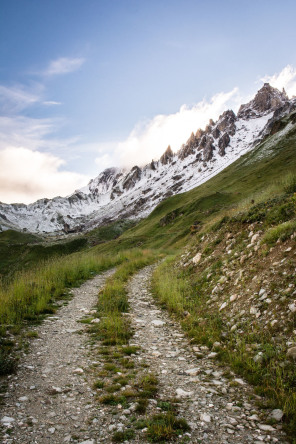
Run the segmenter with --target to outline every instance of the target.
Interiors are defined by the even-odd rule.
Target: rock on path
[[[215,353],[211,352],[205,347],[191,347],[179,325],[171,319],[167,313],[156,306],[149,290],[153,266],[149,266],[140,271],[131,281],[129,285],[130,314],[135,333],[132,343],[141,347],[142,351],[136,359],[144,360],[149,364],[149,368],[157,375],[160,382],[159,391],[160,397],[164,399],[178,397],[181,403],[179,410],[180,416],[185,417],[191,427],[190,443],[253,443],[272,442],[285,443],[286,439],[279,425],[270,426],[261,421],[258,409],[249,399],[253,392],[250,386],[232,373],[231,380],[225,378],[223,369],[215,364],[213,360]]]
[[[87,371],[93,363],[86,342],[86,335],[78,334],[83,328],[83,324],[77,323],[85,314],[90,313],[97,300],[98,290],[113,271],[109,271],[83,284],[80,288],[76,288],[72,290],[73,297],[68,304],[60,309],[55,316],[47,318],[37,330],[39,338],[33,341],[29,354],[23,357],[16,375],[9,378],[9,384],[4,405],[1,412],[0,420],[4,428],[2,443],[37,444],[73,442],[71,438],[76,438],[75,442],[96,443],[92,438],[97,435],[97,424],[92,421],[97,412],[97,403],[94,399],[94,394],[87,381],[88,375]],[[4,433],[7,428],[9,433]]]

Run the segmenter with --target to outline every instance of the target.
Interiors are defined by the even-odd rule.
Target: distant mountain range
[[[224,111],[216,123],[211,119],[205,129],[199,129],[191,134],[188,141],[174,154],[169,146],[158,161],[154,161],[143,167],[135,166],[131,169],[109,168],[104,171],[86,186],[67,197],[56,197],[52,199],[41,199],[32,204],[0,204],[0,231],[10,228],[38,233],[64,233],[84,231],[117,219],[139,219],[148,215],[160,202],[168,197],[191,189],[205,182],[247,152],[251,150],[265,137],[277,130],[277,123],[284,116],[296,109],[296,98],[289,99],[284,90],[280,91],[266,83],[250,102],[241,106],[237,115],[231,110]]]

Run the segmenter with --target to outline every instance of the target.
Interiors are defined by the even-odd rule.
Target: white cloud
[[[76,71],[77,70],[84,64],[85,60],[84,58],[72,58],[62,57],[57,59],[50,62],[47,68],[44,72],[43,74],[47,76],[51,76],[65,74]]]
[[[53,101],[44,101],[43,104],[47,106],[52,106],[61,105],[62,103],[63,102]]]
[[[55,142],[46,139],[46,136],[52,132],[57,125],[57,121],[50,119],[36,119],[23,116],[10,116],[4,117],[0,116],[0,149],[23,146],[32,150],[44,148],[49,148],[49,146],[55,146]]]
[[[71,193],[76,189],[86,185],[90,177],[72,172],[59,170],[65,163],[62,159],[50,154],[37,151],[33,151],[27,148],[19,147],[11,147],[0,151],[0,200],[4,202],[20,202],[29,203],[40,198],[46,197],[50,198],[59,195],[67,195]]]
[[[36,103],[40,100],[38,92],[31,92],[27,90],[22,86],[18,86],[8,87],[0,85],[0,90],[1,108],[2,112],[9,113],[14,112],[18,112]]]
[[[151,120],[137,125],[132,131],[125,141],[118,143],[113,153],[107,152],[108,148],[96,158],[96,164],[101,167],[107,167],[117,165],[128,166],[132,166],[136,164],[143,165],[149,163],[152,159],[158,160],[168,146],[171,145],[173,151],[177,151],[181,146],[189,138],[192,131],[196,131],[199,128],[204,128],[208,122],[210,118],[217,119],[222,112],[229,108],[237,108],[241,100],[239,96],[237,88],[229,92],[216,94],[209,102],[204,100],[191,107],[183,105],[178,112],[168,115],[157,115]]]
[[[285,89],[289,97],[296,95],[296,69],[291,66],[292,65],[287,65],[281,72],[272,76],[266,76],[261,79],[263,82],[267,82],[278,89],[286,88]]]

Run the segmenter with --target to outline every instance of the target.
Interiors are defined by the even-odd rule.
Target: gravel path
[[[109,271],[83,284],[80,288],[72,289],[73,298],[53,316],[46,319],[40,327],[36,328],[39,338],[33,341],[28,354],[23,357],[16,376],[12,376],[9,380],[8,390],[0,418],[2,423],[8,431],[2,439],[2,443],[37,444],[72,442],[71,437],[77,438],[77,442],[82,442],[88,440],[97,435],[97,423],[92,421],[97,411],[97,404],[94,399],[94,394],[90,387],[88,370],[93,363],[86,343],[87,335],[78,333],[84,330],[84,325],[77,322],[91,311],[96,302],[99,288],[103,286],[107,277],[111,275],[113,271]]]
[[[277,425],[272,427],[261,420],[262,415],[250,400],[250,396],[254,395],[253,391],[244,381],[228,371],[228,379],[224,375],[225,368],[218,367],[214,360],[215,353],[211,352],[205,347],[192,347],[184,335],[179,325],[170,318],[166,311],[158,309],[155,304],[149,289],[153,267],[145,268],[132,279],[129,286],[129,291],[131,310],[131,319],[136,332],[132,342],[143,350],[138,359],[146,361],[158,377],[160,382],[159,393],[160,397],[164,399],[178,397],[181,402],[179,414],[187,420],[191,427],[190,443],[239,443],[286,442],[284,435],[281,431],[281,426]]]
[[[128,426],[130,419],[129,411],[116,414],[98,403],[95,392],[92,388],[93,376],[92,371],[93,365],[104,366],[96,352],[97,345],[88,344],[83,324],[76,323],[86,314],[90,313],[96,301],[98,290],[113,271],[109,271],[87,282],[73,291],[73,299],[36,329],[40,338],[33,341],[30,351],[22,360],[17,374],[9,378],[9,384],[0,418],[4,428],[2,443],[41,444],[72,442],[87,444],[111,443],[113,431]],[[271,426],[264,422],[264,416],[250,399],[255,396],[251,388],[242,380],[215,363],[215,354],[205,347],[192,347],[184,335],[179,325],[170,318],[166,311],[159,309],[155,304],[149,289],[152,274],[154,267],[150,266],[143,269],[131,279],[128,287],[131,310],[129,314],[135,333],[130,343],[142,348],[133,358],[138,368],[144,360],[149,364],[149,370],[155,373],[159,380],[158,397],[164,401],[178,396],[180,401],[179,416],[185,418],[192,427],[186,442],[195,443],[255,443],[270,442],[287,443],[280,424]],[[131,443],[148,443],[142,432]]]

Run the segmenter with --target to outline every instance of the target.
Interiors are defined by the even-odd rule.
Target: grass
[[[76,285],[93,276],[97,273],[105,270],[123,261],[125,256],[119,255],[113,258],[100,256],[94,253],[85,253],[83,254],[76,254],[69,256],[65,259],[61,258],[46,262],[42,264],[36,269],[18,273],[12,281],[8,285],[3,284],[0,288],[0,310],[1,328],[3,332],[8,326],[22,325],[23,321],[27,319],[32,319],[46,313],[53,312],[52,304],[65,293],[66,288]]]
[[[15,273],[24,269],[28,270],[45,261],[62,256],[66,256],[79,251],[84,250],[87,246],[87,239],[82,236],[69,240],[50,241],[45,241],[41,237],[27,233],[23,233],[12,230],[8,230],[0,233],[0,277],[2,274],[3,280],[12,279]]]
[[[132,335],[129,320],[121,314],[127,312],[129,307],[127,295],[126,284],[131,276],[138,270],[154,262],[157,258],[157,253],[146,250],[142,251],[138,250],[132,250],[130,254],[129,260],[124,262],[121,266],[118,267],[115,273],[107,282],[104,288],[99,295],[97,308],[97,312],[101,322],[91,327],[92,333],[96,335],[99,340],[101,340],[103,345],[116,345],[127,346]],[[132,352],[134,349],[130,349]]]
[[[124,431],[118,431],[114,433],[112,438],[112,442],[118,443],[127,441],[134,438],[135,434],[136,433],[132,430],[126,430]]]
[[[263,242],[269,245],[269,246],[273,246],[278,240],[282,241],[282,242],[288,239],[296,230],[296,220],[291,220],[286,222],[285,222],[269,229],[265,234],[263,240]]]
[[[186,420],[178,418],[171,411],[169,413],[154,415],[148,423],[147,437],[150,442],[167,442],[179,436],[186,432],[190,431],[190,428]]]

